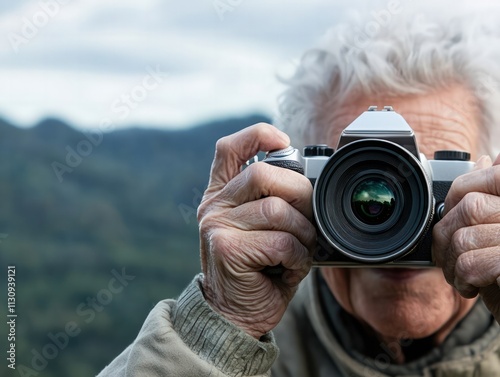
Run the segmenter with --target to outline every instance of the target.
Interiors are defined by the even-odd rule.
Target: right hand
[[[281,319],[300,282],[309,272],[312,260],[311,256],[316,243],[316,231],[312,223],[312,185],[306,177],[295,172],[260,162],[251,165],[241,172],[241,166],[258,152],[286,148],[290,142],[288,136],[269,124],[260,123],[221,139],[217,143],[208,186],[198,210],[202,269],[204,276],[202,285],[205,297],[214,310],[257,339],[273,329]],[[264,273],[263,269],[268,266],[275,266],[281,264],[285,269],[281,276],[273,277]]]

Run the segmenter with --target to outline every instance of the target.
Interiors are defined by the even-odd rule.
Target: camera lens
[[[368,178],[359,183],[354,189],[351,199],[351,204],[353,212],[360,221],[368,225],[380,225],[389,219],[393,213],[396,203],[395,193],[387,181],[379,178]]]
[[[363,139],[349,143],[341,148],[328,160],[315,183],[313,198],[313,205],[316,223],[320,233],[330,247],[349,259],[368,264],[386,263],[402,257],[414,249],[429,227],[433,214],[433,201],[431,183],[419,160],[405,148],[393,142],[379,139]]]

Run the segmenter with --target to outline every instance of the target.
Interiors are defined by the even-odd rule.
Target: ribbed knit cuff
[[[255,339],[214,311],[205,300],[201,288],[202,273],[194,279],[177,300],[177,305],[173,313],[173,325],[175,330],[184,342],[195,353],[200,357],[213,365],[222,372],[230,376],[250,376],[268,373],[279,352],[272,333],[266,334],[259,340]]]

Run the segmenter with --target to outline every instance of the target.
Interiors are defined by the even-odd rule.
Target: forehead
[[[415,132],[420,151],[429,158],[433,158],[434,151],[445,149],[463,150],[471,153],[473,161],[477,158],[478,142],[480,129],[479,112],[476,100],[468,89],[460,85],[455,85],[429,93],[399,97],[387,96],[382,93],[375,96],[361,96],[349,98],[329,112],[328,119],[325,123],[329,125],[322,137],[324,142],[336,147],[341,131],[370,106],[376,106],[380,109],[387,105],[393,106],[394,110],[402,115]]]

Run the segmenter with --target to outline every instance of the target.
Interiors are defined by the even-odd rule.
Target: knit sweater
[[[500,329],[482,303],[478,303],[462,322],[460,322],[442,345],[431,348],[420,357],[406,364],[396,365],[391,363],[390,350],[370,346],[371,353],[367,356],[366,338],[361,335],[354,319],[349,317],[335,301],[321,280],[317,270],[313,270],[302,284],[279,325],[275,330],[258,340],[250,336],[212,310],[203,297],[200,281],[202,276],[198,275],[177,300],[163,300],[152,310],[134,342],[130,345],[100,373],[98,377],[123,376],[173,376],[177,377],[230,376],[269,376],[272,370],[272,377],[330,377],[334,376],[351,377],[392,377],[396,376],[449,377],[487,377],[500,376]]]

